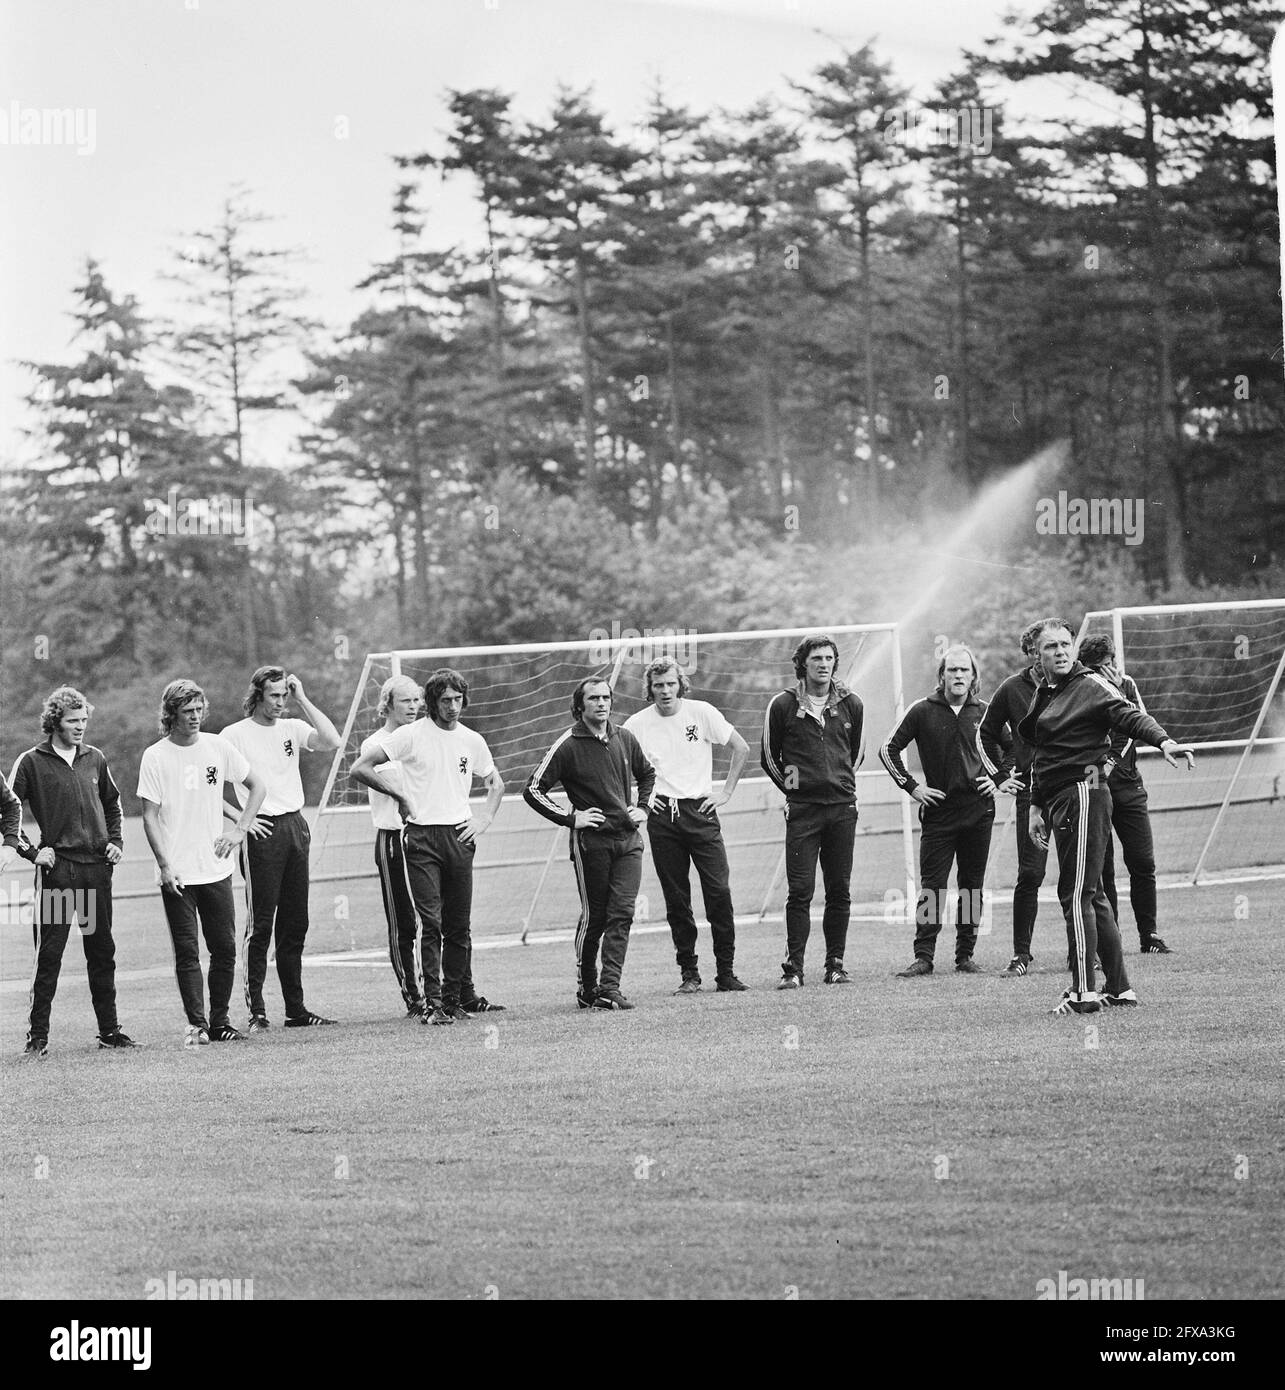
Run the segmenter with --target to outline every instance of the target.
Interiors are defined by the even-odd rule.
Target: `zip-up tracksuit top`
[[[0,773],[0,834],[6,847],[16,850],[25,857],[31,857],[24,852],[31,847],[22,829],[22,804],[11,789],[6,779]]]
[[[1114,764],[1109,775],[1123,782],[1140,783],[1141,777],[1137,770],[1137,740],[1117,729],[1112,731],[1112,760]],[[1118,681],[1105,670],[1098,670],[1093,673],[1098,674],[1117,687],[1128,701],[1143,713],[1147,712],[1136,684],[1128,675],[1121,673]]]
[[[998,785],[1014,773],[1027,780],[1033,751],[1028,742],[1017,732],[1019,723],[1029,710],[1040,682],[1035,667],[1028,667],[1005,679],[993,694],[977,730],[977,747],[985,771]],[[1004,732],[1007,727],[1011,735],[1011,747],[1005,745]]]
[[[578,720],[554,742],[529,779],[522,795],[529,806],[550,821],[574,829],[574,812],[596,807],[604,813],[606,820],[595,832],[625,836],[638,830],[629,816],[631,776],[638,789],[638,805],[645,807],[650,800],[657,775],[631,731],[608,723],[606,742],[594,735],[582,720]],[[547,795],[550,789],[560,782],[573,810],[567,813]]]
[[[1083,779],[1090,765],[1103,769],[1112,756],[1112,732],[1119,729],[1126,737],[1160,747],[1170,736],[1155,720],[1131,704],[1109,680],[1076,662],[1063,680],[1055,686],[1041,682],[1030,710],[1020,722],[1019,733],[1033,748],[1031,804],[1043,810],[1062,789]]]
[[[981,795],[976,780],[986,774],[977,743],[978,728],[987,706],[970,693],[956,714],[942,691],[934,691],[931,695],[916,701],[906,710],[900,722],[880,747],[879,756],[885,768],[904,792],[911,793],[920,784],[905,767],[900,754],[912,741],[916,744],[926,784],[946,793],[947,799],[953,801]]]
[[[42,832],[39,846],[32,846],[23,834],[18,852],[30,861],[41,848],[51,847],[58,857],[77,862],[95,863],[102,860],[108,843],[122,849],[122,816],[119,791],[112,777],[105,755],[98,748],[81,744],[70,765],[53,749],[52,738],[21,754],[14,765],[11,788],[20,801],[29,803]]]
[[[841,804],[856,801],[854,768],[860,755],[864,713],[862,701],[842,683],[833,679],[820,722],[807,712],[804,681],[775,695],[765,713],[760,752],[761,767],[790,803]]]

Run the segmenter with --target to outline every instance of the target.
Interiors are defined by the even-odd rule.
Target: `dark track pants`
[[[454,825],[406,825],[403,840],[406,874],[411,896],[421,927],[421,957],[425,994],[434,1001],[440,974],[442,1005],[452,1008],[471,996],[471,911],[475,841],[461,842]]]
[[[1094,957],[1101,957],[1107,991],[1114,994],[1129,988],[1117,924],[1100,882],[1106,842],[1110,835],[1111,796],[1106,784],[1091,788],[1084,781],[1060,790],[1046,809],[1057,847],[1059,867],[1058,894],[1066,922],[1073,991],[1095,991]]]
[[[36,868],[33,910],[34,973],[30,994],[29,1038],[48,1041],[52,1005],[65,949],[73,923],[79,924],[91,997],[101,1035],[118,1027],[114,979],[115,951],[112,929],[112,866],[107,863],[81,863],[58,856],[53,869]]]
[[[600,987],[602,991],[619,990],[641,879],[643,851],[642,837],[637,831],[624,835],[587,830],[571,831],[571,853],[581,904],[581,912],[575,938],[578,993],[590,999]],[[597,960],[601,944],[601,978]]]
[[[946,801],[921,811],[920,890],[916,906],[914,956],[932,963],[946,899],[952,866],[957,863],[956,963],[972,958],[981,919],[983,886],[995,813],[993,799],[971,794],[965,798]]]
[[[1030,803],[1030,792],[1022,791],[1016,795],[1016,828],[1018,872],[1012,900],[1013,922],[1013,954],[1029,958],[1038,907],[1038,893],[1045,877],[1047,865],[1047,849],[1041,849],[1031,838],[1028,831]]]
[[[821,866],[825,895],[823,922],[827,966],[843,960],[850,913],[850,883],[858,812],[854,802],[831,804],[788,802],[786,808],[786,868],[788,889],[786,907],[787,958],[783,971],[803,976],[805,952],[810,933],[810,907],[814,895],[818,860]]]
[[[216,1028],[229,1023],[229,1004],[233,990],[236,956],[235,903],[230,877],[211,883],[186,885],[181,895],[162,890],[161,896],[174,950],[177,981],[188,1024]],[[209,1016],[207,1021],[204,1006],[204,983],[201,970],[197,919],[209,952]]]
[[[1120,840],[1125,865],[1130,881],[1129,898],[1140,940],[1144,942],[1156,933],[1157,905],[1156,871],[1153,840],[1146,789],[1140,780],[1128,780],[1113,775],[1108,784],[1112,798],[1112,827]],[[1112,841],[1109,836],[1103,862],[1102,885],[1118,924],[1119,916]]]
[[[388,940],[390,959],[404,1003],[409,1007],[422,1001],[423,996],[416,959],[417,922],[406,874],[401,830],[377,829],[375,846],[375,857],[388,929]]]
[[[276,963],[287,1018],[307,1014],[302,983],[302,958],[308,927],[310,829],[301,811],[262,819],[272,822],[272,834],[264,839],[248,834],[241,852],[241,869],[246,881],[247,920],[244,938],[246,1003],[251,1014],[266,1015],[263,998],[269,944],[275,931]]]
[[[647,828],[653,862],[663,892],[677,963],[683,975],[698,973],[697,927],[692,908],[690,868],[694,864],[700,882],[705,914],[709,921],[718,977],[734,974],[735,930],[727,857],[717,813],[703,814],[696,799],[660,799],[659,809],[649,813]]]

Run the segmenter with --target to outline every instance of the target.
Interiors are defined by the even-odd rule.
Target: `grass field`
[[[680,997],[667,933],[636,933],[624,978],[633,1014],[576,1011],[568,943],[477,950],[478,986],[510,1011],[441,1030],[404,1021],[388,964],[366,954],[305,958],[310,1004],[344,1023],[187,1052],[161,917],[154,903],[122,914],[117,935],[121,1021],[146,1048],[123,1054],[96,1051],[82,956],[72,942],[54,1010],[50,1057],[22,1060],[28,957],[19,927],[5,927],[0,1030],[5,1098],[3,1297],[138,1298],[156,1277],[252,1279],[254,1298],[536,1297],[1034,1299],[1039,1280],[1058,1276],[1145,1279],[1146,1298],[1280,1298],[1285,1179],[1280,1141],[1281,923],[1285,918],[1285,883],[1277,881],[1162,893],[1162,929],[1178,954],[1140,958],[1127,909],[1128,964],[1144,1008],[1085,1018],[1049,1016],[1064,982],[1065,936],[1054,906],[1041,906],[1034,973],[1021,981],[998,978],[1011,944],[1006,906],[978,950],[988,975],[892,979],[910,955],[906,928],[854,921],[848,951],[852,987],[822,987],[818,928],[804,991],[776,993],[780,925],[743,931],[737,965],[753,992],[715,996]]]

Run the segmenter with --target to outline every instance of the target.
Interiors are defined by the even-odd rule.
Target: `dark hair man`
[[[636,737],[646,758],[656,770],[655,790],[648,806],[647,831],[654,865],[661,885],[681,979],[677,994],[699,993],[701,985],[696,948],[697,929],[691,901],[690,866],[695,865],[709,922],[716,965],[716,991],[741,991],[747,988],[734,974],[735,930],[727,856],[717,812],[731,797],[748,757],[748,743],[713,705],[690,697],[690,683],[675,659],[665,656],[652,661],[643,673],[649,706],[626,719],[623,727]],[[732,760],[721,794],[714,796],[712,747],[731,745]]]
[[[788,889],[785,915],[787,956],[778,989],[791,989],[803,986],[805,952],[810,930],[810,911],[819,859],[826,894],[823,924],[826,951],[824,983],[848,984],[844,955],[850,911],[850,880],[858,812],[854,773],[864,759],[863,704],[835,675],[839,653],[833,638],[819,634],[802,640],[791,655],[797,684],[774,697],[765,713],[761,744],[761,765],[786,799],[786,862]]]
[[[63,684],[46,697],[40,721],[46,741],[22,753],[16,761],[9,781],[20,806],[25,801],[40,829],[40,845],[33,847],[19,829],[15,849],[37,867],[33,904],[33,938],[36,957],[25,1055],[42,1058],[47,1055],[50,1018],[63,955],[73,921],[79,923],[91,997],[98,1024],[98,1043],[100,1048],[129,1048],[135,1044],[119,1027],[116,1005],[112,899],[112,872],[122,856],[122,821],[120,795],[103,752],[85,743],[85,733],[94,708],[76,688]]]
[[[265,1031],[269,1026],[263,994],[269,945],[275,928],[277,970],[281,986],[287,1027],[306,1027],[334,1023],[307,1009],[302,982],[302,959],[308,927],[310,829],[303,814],[304,796],[299,764],[299,753],[332,751],[340,746],[340,736],[330,719],[308,700],[299,677],[279,666],[265,665],[253,672],[242,706],[247,717],[222,729],[221,736],[236,748],[266,784],[266,796],[240,853],[246,888],[247,916],[244,939],[246,999],[250,1032]],[[296,700],[307,721],[284,716],[291,697]],[[240,804],[244,805],[244,787],[233,785]]]
[[[483,736],[459,722],[468,704],[468,683],[458,671],[443,667],[431,674],[424,688],[424,717],[377,736],[375,748],[364,752],[350,773],[355,780],[396,800],[406,823],[403,838],[406,879],[422,927],[421,950],[425,993],[435,1004],[420,1021],[438,1026],[468,1020],[470,1013],[502,1009],[476,994],[471,977],[471,914],[474,858],[478,836],[490,826],[504,793],[504,784]],[[481,820],[472,817],[469,798],[474,776],[484,779],[488,795]],[[402,791],[380,777],[389,761],[400,763]]]
[[[1031,947],[1038,906],[1038,892],[1046,874],[1047,850],[1029,835],[1030,790],[1029,781],[1032,750],[1016,731],[1019,723],[1031,706],[1042,672],[1034,645],[1043,624],[1038,622],[1027,626],[1019,635],[1019,647],[1028,664],[1002,682],[992,696],[977,729],[977,748],[985,771],[1000,792],[1017,794],[1015,821],[1018,870],[1012,900],[1013,932],[1013,957],[1001,975],[1010,978],[1025,977],[1033,960]]]
[[[958,865],[955,966],[957,973],[981,973],[973,957],[983,909],[983,887],[995,813],[995,782],[985,771],[977,748],[977,729],[987,707],[978,697],[980,678],[976,657],[966,645],[948,647],[939,662],[937,690],[910,706],[880,749],[880,760],[898,786],[920,804],[920,890],[916,905],[913,963],[898,974],[901,978],[931,975],[952,864]],[[925,780],[919,782],[906,770],[900,754],[912,741],[916,744]]]
[[[570,851],[582,907],[575,937],[578,1007],[625,1011],[635,1006],[621,992],[621,981],[641,878],[642,840],[638,827],[648,815],[641,807],[651,801],[656,775],[632,732],[610,724],[613,691],[607,680],[590,677],[579,682],[572,696],[573,725],[556,739],[531,775],[523,794],[527,804],[548,820],[570,828]],[[548,795],[560,783],[572,807],[568,811]],[[630,780],[636,788],[637,803],[631,801]],[[601,978],[597,962],[601,945]]]
[[[1137,767],[1136,741],[1118,733],[1112,739],[1112,762],[1107,779],[1112,801],[1111,823],[1120,841],[1130,881],[1129,896],[1143,954],[1172,954],[1172,950],[1157,933],[1157,898],[1154,844],[1149,816],[1147,792]],[[1090,635],[1081,642],[1078,658],[1084,666],[1111,681],[1136,708],[1147,713],[1135,682],[1116,666],[1114,640],[1108,635]],[[1102,885],[1118,924],[1119,918],[1112,839],[1108,836],[1103,864]]]
[[[1046,622],[1035,640],[1043,675],[1030,710],[1019,723],[1019,733],[1033,749],[1030,835],[1045,846],[1051,824],[1059,859],[1058,893],[1066,922],[1072,979],[1054,1013],[1098,1012],[1102,1004],[1135,1006],[1138,1000],[1127,979],[1117,924],[1100,882],[1106,840],[1110,833],[1110,793],[1106,781],[1113,729],[1158,747],[1172,766],[1183,756],[1189,769],[1195,766],[1192,749],[1178,746],[1158,723],[1131,705],[1112,684],[1073,659],[1074,640],[1068,625],[1055,620]],[[1095,955],[1101,957],[1107,989],[1100,1000],[1095,984]]]

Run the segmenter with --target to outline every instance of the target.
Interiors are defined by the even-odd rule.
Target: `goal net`
[[[601,640],[535,645],[407,650],[370,654],[365,660],[318,812],[313,843],[313,921],[322,927],[333,899],[334,928],[317,942],[333,949],[375,947],[387,937],[373,861],[374,836],[365,789],[348,777],[364,739],[381,725],[376,713],[381,685],[393,674],[407,674],[422,685],[431,671],[444,666],[458,669],[469,683],[469,706],[462,721],[485,737],[508,790],[497,817],[480,843],[475,863],[473,919],[475,935],[572,931],[580,911],[569,856],[568,832],[536,815],[521,798],[526,781],[554,739],[569,726],[571,693],[585,676],[605,676],[614,686],[613,722],[620,723],[646,704],[643,677],[646,663],[664,654],[675,658],[691,680],[691,695],[719,708],[750,746],[749,761],[731,802],[719,812],[728,851],[734,905],[739,921],[780,917],[785,898],[783,799],[759,768],[759,746],[764,713],[770,698],[795,680],[789,654],[810,628],[706,635],[679,630],[601,633]],[[868,754],[856,783],[861,810],[852,884],[855,916],[863,903],[881,915],[890,891],[913,898],[913,838],[909,804],[878,765],[876,747],[902,711],[900,656],[895,623],[826,627],[840,648],[839,676],[863,699]],[[664,924],[664,903],[647,855],[635,922]],[[715,783],[725,776],[731,752],[715,748]]]
[[[1170,885],[1285,876],[1285,599],[1118,608],[1087,613],[1077,636],[1077,645],[1090,634],[1112,636],[1119,666],[1135,681],[1146,709],[1178,742],[1195,748],[1196,769],[1171,768],[1155,750],[1140,744],[1138,766],[1146,786],[1159,881]],[[997,827],[988,883],[1009,884],[1015,880],[1014,831]],[[1128,876],[1117,851],[1116,872],[1123,899]]]

